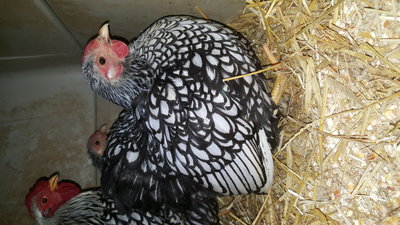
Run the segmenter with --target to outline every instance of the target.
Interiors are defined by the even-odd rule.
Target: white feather
[[[191,146],[191,149],[195,156],[200,159],[206,161],[210,159],[206,151],[205,150],[201,150],[195,147],[196,146]]]
[[[214,113],[212,116],[215,126],[216,130],[223,133],[229,133],[231,129],[231,128],[228,121],[223,117],[217,113]]]
[[[214,56],[208,55],[207,54],[206,58],[208,62],[212,65],[217,66],[218,65],[218,61]]]
[[[267,193],[269,189],[272,184],[273,179],[273,175],[274,165],[271,151],[271,147],[268,141],[267,136],[264,130],[262,128],[258,133],[260,139],[260,143],[262,154],[263,154],[264,166],[266,170],[267,179],[267,183],[265,185],[262,190],[265,193]]]
[[[137,161],[138,156],[138,152],[136,152],[128,151],[126,154],[126,158],[130,164],[131,163],[134,162],[136,159]]]

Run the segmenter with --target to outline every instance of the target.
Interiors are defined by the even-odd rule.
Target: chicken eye
[[[98,61],[100,65],[105,65],[106,64],[106,60],[105,57],[102,56],[98,58]]]
[[[45,204],[48,202],[47,196],[46,198],[45,196],[42,200],[42,203]]]
[[[101,143],[98,141],[96,141],[95,144],[98,145]]]

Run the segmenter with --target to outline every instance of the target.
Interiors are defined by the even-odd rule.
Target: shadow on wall
[[[48,176],[57,171],[63,178],[76,180],[82,187],[95,186],[95,170],[91,164],[86,153],[86,144],[88,136],[95,130],[95,110],[94,95],[81,75],[79,62],[61,66],[57,65],[57,61],[69,61],[65,59],[48,57],[43,59],[35,59],[29,62],[34,64],[36,68],[29,70],[25,69],[17,71],[0,73],[0,178],[1,182],[0,187],[1,198],[0,205],[0,224],[16,224],[23,225],[35,223],[29,216],[24,204],[24,199],[29,189],[39,177]],[[18,61],[12,62],[7,62],[9,67],[13,62],[17,65],[22,62]],[[55,66],[47,66],[53,61]],[[73,57],[70,61],[75,61],[77,57]],[[0,67],[4,62],[0,60]]]

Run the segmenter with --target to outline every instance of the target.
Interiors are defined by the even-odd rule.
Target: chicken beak
[[[99,36],[109,43],[110,41],[109,26],[109,25],[110,24],[106,23],[100,28],[99,32]]]
[[[99,130],[102,134],[106,134],[107,130],[107,126],[108,125],[104,124],[99,128]]]
[[[49,180],[49,185],[50,189],[52,192],[56,190],[58,185],[59,175],[57,174],[53,175]]]

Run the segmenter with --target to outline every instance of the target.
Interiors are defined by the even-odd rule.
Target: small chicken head
[[[65,181],[59,181],[59,177],[57,173],[48,179],[42,179],[38,180],[35,184],[30,190],[25,199],[25,204],[31,216],[35,216],[36,209],[43,217],[49,217],[53,216],[57,209],[67,201],[73,197],[79,194],[81,190],[77,184],[71,182]]]
[[[82,62],[89,60],[94,64],[101,76],[105,78],[110,81],[116,80],[120,76],[123,71],[123,67],[122,63],[129,52],[127,44],[119,40],[114,40],[110,38],[109,28],[109,24],[105,23],[99,30],[99,35],[88,43],[84,51]]]
[[[107,136],[106,129],[107,131],[107,126],[104,124],[89,137],[87,147],[90,155],[92,153],[98,157],[102,157],[107,146]]]

